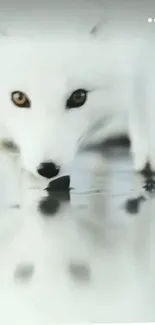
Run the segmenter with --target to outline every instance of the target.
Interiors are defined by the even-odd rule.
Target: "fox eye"
[[[30,108],[31,106],[30,100],[29,99],[25,93],[20,91],[15,91],[11,93],[11,99],[13,103],[17,106],[21,108]]]
[[[87,100],[87,93],[89,92],[84,89],[77,89],[79,90],[75,90],[68,99],[66,104],[66,108],[68,109],[77,108],[83,106]]]

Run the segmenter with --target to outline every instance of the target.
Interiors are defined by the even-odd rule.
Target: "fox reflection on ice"
[[[155,264],[154,250],[155,244],[154,193],[146,192],[143,186],[145,181],[143,175],[133,173],[131,160],[128,146],[115,144],[96,148],[90,148],[78,156],[74,165],[70,171],[71,177],[71,191],[46,191],[48,184],[43,184],[42,190],[38,186],[28,186],[24,177],[24,186],[21,180],[21,175],[17,167],[17,160],[14,164],[11,157],[1,157],[1,176],[0,174],[2,192],[0,204],[1,209],[0,228],[0,289],[8,298],[4,300],[4,294],[0,296],[2,311],[8,309],[9,313],[4,312],[0,313],[0,323],[8,325],[10,320],[18,325],[21,321],[19,315],[27,315],[26,322],[35,325],[49,324],[55,322],[142,322],[155,321],[155,284],[154,280]],[[5,175],[10,176],[7,181]]]

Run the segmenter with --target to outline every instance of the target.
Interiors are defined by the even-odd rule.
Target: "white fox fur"
[[[61,167],[71,161],[82,143],[91,141],[90,130],[102,120],[104,125],[97,130],[96,139],[104,140],[107,136],[127,132],[130,137],[134,168],[139,171],[144,168],[148,160],[154,170],[155,168],[154,122],[155,110],[154,106],[155,100],[155,57],[154,36],[151,27],[146,27],[146,34],[130,28],[122,30],[113,27],[110,29],[107,25],[97,38],[89,37],[80,37],[56,38],[48,36],[43,41],[42,37],[11,36],[1,38],[0,44],[0,138],[14,141],[19,147],[23,166],[36,175],[38,166],[43,162],[52,161]],[[88,93],[87,101],[81,108],[66,110],[66,102],[72,92],[80,88],[86,89]],[[11,100],[11,91],[22,91],[28,96],[31,102],[31,108],[27,109],[16,107]]]

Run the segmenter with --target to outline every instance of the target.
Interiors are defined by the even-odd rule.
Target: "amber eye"
[[[29,99],[26,94],[20,91],[15,91],[11,93],[11,98],[14,104],[19,107],[24,108],[30,108],[31,104]]]
[[[87,93],[89,92],[83,89],[79,89],[75,91],[71,94],[71,95],[67,101],[66,106],[67,109],[77,108],[83,106],[85,103],[87,99]]]

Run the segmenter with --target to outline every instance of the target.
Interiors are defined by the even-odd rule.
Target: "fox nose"
[[[54,177],[58,175],[60,170],[60,169],[57,165],[52,162],[45,162],[41,163],[37,170],[38,174],[41,176],[49,179]]]

